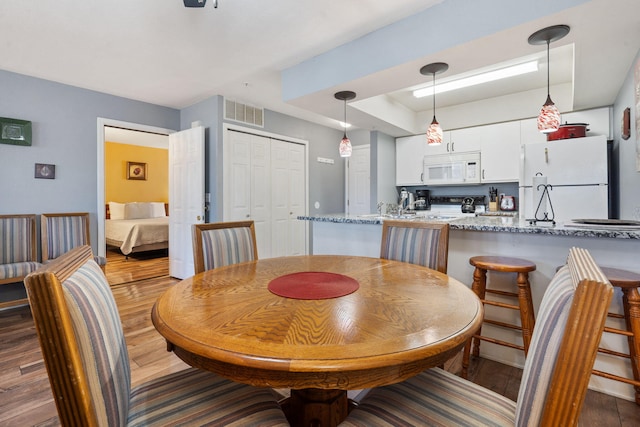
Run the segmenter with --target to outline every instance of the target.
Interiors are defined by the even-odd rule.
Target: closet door
[[[271,194],[272,189],[271,184],[271,173],[270,168],[271,160],[270,139],[261,136],[251,135],[251,147],[250,178],[251,184],[250,199],[249,203],[250,207],[250,218],[254,221],[259,259],[272,257],[272,230],[271,223],[272,219]]]
[[[270,138],[239,132],[232,131],[228,134],[230,138],[229,175],[227,181],[225,198],[228,202],[228,215],[224,215],[226,221],[236,221],[250,219],[254,220],[259,258],[271,258],[271,203]]]
[[[306,245],[305,222],[297,220],[297,216],[304,215],[305,211],[305,151],[304,145],[271,139],[271,162],[272,190],[271,194],[272,218],[272,256],[279,256],[300,255],[304,254]]]

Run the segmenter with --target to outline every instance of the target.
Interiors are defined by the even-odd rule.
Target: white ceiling
[[[6,70],[151,103],[180,109],[217,94],[285,114],[334,127],[342,112],[332,95],[343,88],[328,88],[293,102],[283,102],[281,72],[376,30],[449,0],[331,0],[322,2],[311,0],[220,0],[216,10],[212,0],[203,8],[186,9],[181,0],[115,0],[96,2],[77,0],[1,0],[0,7],[3,22],[0,28],[0,69]],[[548,25],[569,24],[572,32],[564,39],[552,44],[551,72],[553,85],[564,83],[571,85],[571,109],[582,109],[612,104],[640,46],[640,0],[592,0],[577,8],[511,28],[480,40],[472,41],[352,82],[361,100],[384,96],[419,116],[431,117],[431,96],[416,101],[406,91],[431,80],[418,73],[420,66],[437,61],[449,62],[450,68],[438,80],[531,55],[542,55],[539,74],[436,96],[439,109],[508,94],[546,88],[546,47],[529,45],[526,38],[533,32]],[[382,130],[394,136],[408,132],[374,114],[354,114],[352,122],[356,127]]]

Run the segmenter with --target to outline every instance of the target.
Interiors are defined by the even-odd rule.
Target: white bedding
[[[123,254],[128,255],[137,247],[144,245],[168,242],[169,229],[169,217],[159,217],[157,218],[135,219],[106,220],[106,243],[112,245],[119,246]]]

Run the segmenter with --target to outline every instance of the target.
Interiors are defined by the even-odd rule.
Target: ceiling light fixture
[[[346,127],[345,125],[344,135],[340,143],[339,148],[339,152],[341,157],[350,157],[352,153],[352,146],[350,141],[346,133]],[[344,101],[344,124],[347,125],[346,109],[347,101],[350,100],[355,99],[356,93],[352,91],[341,91],[334,94],[336,99]]]
[[[560,112],[553,102],[550,97],[550,64],[549,57],[550,43],[566,36],[570,32],[570,27],[566,25],[555,25],[537,31],[527,38],[530,45],[537,45],[546,43],[547,47],[547,86],[548,92],[546,101],[541,110],[537,120],[538,130],[545,134],[557,131],[560,125]]]
[[[435,110],[436,112],[435,99],[435,75],[443,72],[448,69],[448,64],[439,62],[433,63],[424,66],[420,69],[420,73],[424,75],[432,74],[433,78],[433,119],[426,133],[428,145],[441,145],[443,138],[443,131],[436,119]]]
[[[534,60],[516,65],[495,70],[439,84],[435,88],[435,94],[451,91],[476,85],[533,72],[538,71],[538,61]],[[434,92],[432,87],[426,87],[412,91],[415,98],[421,98],[430,95]]]

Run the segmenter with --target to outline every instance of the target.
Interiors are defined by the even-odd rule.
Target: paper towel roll
[[[536,174],[532,180],[532,199],[533,197],[532,204],[533,209],[532,213],[532,217],[538,219],[542,219],[547,211],[547,197],[541,198],[543,197],[544,189],[547,184],[547,177],[540,174]],[[539,203],[540,205],[538,209]]]

